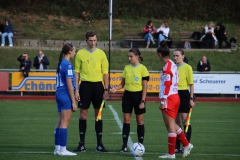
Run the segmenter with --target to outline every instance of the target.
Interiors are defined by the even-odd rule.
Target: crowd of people
[[[214,27],[214,23],[210,21],[207,25],[205,25],[202,31],[202,33],[198,32],[199,34],[200,35],[196,38],[202,40],[203,43],[205,48],[213,48],[218,45],[219,48],[222,48],[222,43],[225,42],[227,48],[230,48],[230,42],[227,41],[225,27],[221,22],[217,23],[216,27]],[[150,48],[149,47],[151,41],[154,46],[155,44],[154,38],[158,39],[157,40],[157,46],[159,46],[161,41],[165,40],[166,41],[168,42],[168,47],[171,48],[172,40],[172,39],[170,36],[170,29],[168,24],[166,21],[161,24],[159,28],[156,29],[153,24],[153,22],[152,20],[148,20],[146,25],[145,25],[143,29],[144,37],[145,41],[146,39],[147,45],[146,43],[146,48]]]

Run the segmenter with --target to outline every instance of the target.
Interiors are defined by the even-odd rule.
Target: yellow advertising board
[[[31,91],[42,92],[40,91],[47,92],[55,92],[56,90],[56,73],[54,72],[29,72],[29,76],[25,78],[23,76],[21,72],[15,72],[13,73],[12,74],[12,90],[15,91]],[[148,83],[148,93],[158,93],[160,88],[160,73],[150,73],[150,79]],[[112,86],[120,84],[122,77],[121,78],[122,73],[111,73],[110,76],[110,85]],[[123,91],[123,90],[124,89],[120,90]]]
[[[15,72],[13,73],[12,74],[12,90],[17,91],[35,91],[40,92],[38,91],[51,92],[55,92],[56,88],[56,73],[54,72],[29,72],[29,76],[25,78],[23,76],[22,72]]]

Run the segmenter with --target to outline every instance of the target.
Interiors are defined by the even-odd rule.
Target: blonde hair
[[[166,21],[162,23],[165,25],[165,28],[169,28],[168,23]]]

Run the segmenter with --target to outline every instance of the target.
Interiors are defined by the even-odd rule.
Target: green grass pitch
[[[73,157],[53,156],[54,144],[54,139],[53,132],[57,117],[56,101],[15,101],[0,100],[0,159],[3,160],[50,160],[55,159],[108,160],[127,160],[136,159],[128,153],[123,154],[119,153],[122,143],[121,134],[121,130],[119,126],[122,122],[121,101],[110,101],[106,102],[106,106],[103,110],[103,142],[105,146],[110,152],[108,153],[101,153],[95,152],[96,142],[96,138],[94,128],[93,107],[90,108],[87,122],[86,145],[87,152],[83,153],[78,153],[78,155]],[[235,160],[240,159],[240,114],[240,103],[197,103],[193,111],[191,121],[193,131],[191,143],[193,143],[194,148],[187,159],[192,160]],[[145,137],[144,144],[146,152],[141,159],[148,160],[158,159],[158,156],[167,152],[167,132],[163,122],[161,113],[158,107],[159,103],[155,102],[147,102],[147,111],[145,115]],[[71,151],[75,149],[79,141],[78,130],[79,109],[72,117],[69,127],[68,136],[67,149]],[[135,115],[133,114],[131,126],[131,132],[130,136],[133,143],[137,141]],[[183,159],[178,153],[175,159]]]

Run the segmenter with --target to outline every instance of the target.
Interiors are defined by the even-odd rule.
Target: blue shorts
[[[56,101],[58,109],[58,112],[61,112],[63,110],[72,110],[72,102],[70,96],[68,92],[68,90],[64,89],[60,89],[62,90],[57,90],[55,95],[56,97]]]

